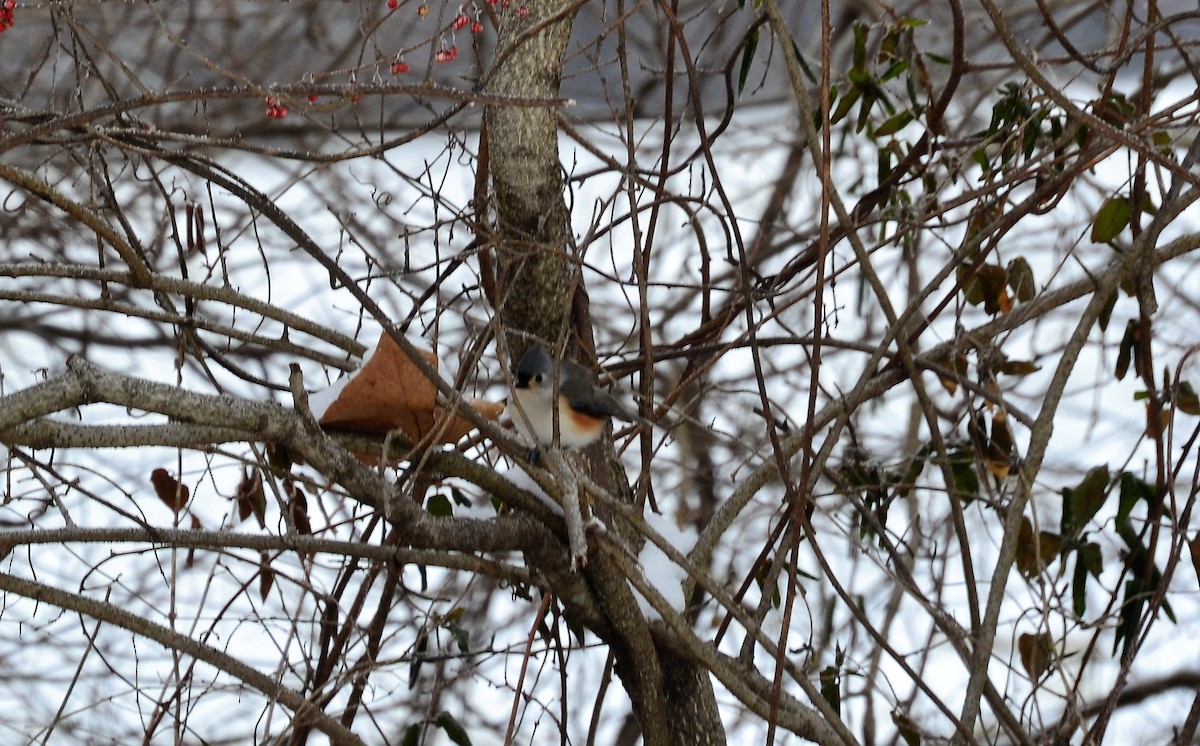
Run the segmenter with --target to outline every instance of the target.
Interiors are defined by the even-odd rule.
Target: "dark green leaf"
[[[991,165],[985,148],[982,147],[975,150],[972,154],[972,158],[980,167],[986,173],[991,171]]]
[[[838,668],[834,666],[828,666],[819,673],[820,684],[820,688],[822,696],[832,709],[836,713],[840,715],[841,696],[840,691],[840,677]]]
[[[425,655],[428,645],[428,635],[422,630],[417,640],[412,660],[410,663],[408,686],[411,690],[418,679],[420,669],[425,660]]]
[[[407,727],[406,729],[400,746],[418,746],[422,729],[419,724],[414,724]]]
[[[1032,269],[1024,257],[1018,257],[1009,262],[1006,271],[1006,278],[1008,286],[1012,289],[1016,297],[1022,302],[1027,302],[1033,299],[1036,291],[1036,286]]]
[[[861,91],[856,87],[851,87],[849,91],[837,101],[836,105],[831,113],[831,122],[835,123],[839,122],[846,117],[853,106],[857,101],[861,95]]]
[[[1184,381],[1179,384],[1175,397],[1175,404],[1178,410],[1190,415],[1200,415],[1200,399],[1196,392],[1188,381]]]
[[[463,727],[447,711],[442,711],[437,717],[436,724],[443,729],[452,742],[458,746],[471,746],[471,741]]]
[[[1106,331],[1118,296],[1117,292],[1115,289],[1110,295],[1104,306],[1098,319],[1099,325],[1102,331]]]
[[[793,40],[793,52],[804,74],[811,84],[815,85],[818,81],[796,43]]]
[[[744,45],[738,80],[738,94],[740,95],[744,90],[751,68],[759,40],[759,29],[756,27],[748,37]]]
[[[1087,573],[1098,579],[1103,568],[1101,547],[1093,542],[1088,542],[1077,550],[1077,558],[1080,564],[1082,564]]]
[[[890,135],[894,134],[912,122],[914,117],[911,111],[904,110],[887,119],[876,129],[874,134],[879,137]]]
[[[449,498],[439,492],[430,497],[426,504],[426,511],[431,515],[438,517],[451,517],[453,514],[453,508]]]
[[[445,624],[445,627],[451,634],[461,652],[465,654],[470,654],[470,644],[469,633],[456,623]]]
[[[1129,519],[1133,509],[1139,501],[1145,501],[1148,507],[1156,503],[1156,491],[1154,487],[1130,472],[1122,472],[1120,480],[1119,499],[1116,523],[1119,532],[1123,535],[1133,532]]]
[[[929,59],[938,64],[946,65],[950,65],[952,61],[949,57],[942,55],[931,53],[925,53],[925,56]]]
[[[1076,558],[1075,567],[1072,579],[1072,593],[1073,611],[1076,617],[1082,618],[1086,611],[1086,586],[1088,578],[1088,572],[1081,552],[1078,552]]]
[[[893,79],[897,77],[907,70],[909,66],[909,60],[899,60],[891,65],[880,77],[880,82],[885,82]]]
[[[853,27],[854,42],[852,71],[865,71],[866,67],[866,48],[869,30],[868,26],[861,22],[854,22]]]
[[[1064,500],[1062,516],[1062,532],[1065,536],[1072,537],[1078,536],[1086,525],[1096,514],[1106,501],[1110,477],[1107,466],[1099,466],[1090,470],[1076,487],[1062,489]]]
[[[1112,197],[1105,202],[1097,213],[1094,220],[1091,233],[1091,241],[1098,243],[1105,243],[1114,239],[1129,223],[1131,212],[1131,206],[1129,200],[1124,197]]]
[[[950,459],[951,474],[954,480],[953,488],[958,497],[969,500],[978,497],[980,486],[977,472],[974,466],[974,457],[964,449],[955,449],[951,452]]]
[[[1132,319],[1127,322],[1126,330],[1119,347],[1117,363],[1116,364],[1115,374],[1118,380],[1123,380],[1128,371],[1130,363],[1132,358],[1136,335],[1136,322]]]

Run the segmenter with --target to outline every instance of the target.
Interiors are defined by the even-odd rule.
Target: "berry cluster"
[[[288,109],[277,101],[274,97],[267,96],[265,100],[266,102],[266,113],[268,117],[280,119],[284,118],[288,114]]]
[[[0,33],[14,26],[14,11],[16,4],[16,0],[5,0],[0,6]]]

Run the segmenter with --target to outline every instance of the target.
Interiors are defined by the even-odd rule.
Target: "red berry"
[[[430,9],[429,5],[426,3],[424,3],[418,7],[417,12],[420,17],[425,17],[429,15]]]
[[[409,64],[405,61],[401,60],[393,63],[391,70],[393,74],[401,74],[409,72]]]
[[[484,29],[483,23],[476,21],[471,24],[470,29],[472,33],[481,33]]]
[[[448,59],[451,60],[455,59],[457,57],[458,51],[456,46],[451,46],[447,51]]]
[[[387,8],[394,10],[399,7],[399,0],[387,0]]]
[[[523,5],[519,7],[517,12],[519,17],[526,17],[529,11],[527,6]]]
[[[317,94],[309,94],[307,98],[309,102],[316,102],[319,98]]]
[[[464,14],[461,13],[455,17],[450,26],[455,30],[461,30],[469,25],[470,19]]]

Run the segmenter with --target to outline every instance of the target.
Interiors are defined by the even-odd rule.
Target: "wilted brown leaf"
[[[261,527],[265,528],[265,516],[266,500],[261,473],[256,469],[251,470],[244,470],[242,479],[235,494],[235,499],[238,505],[239,521],[243,521],[253,514],[257,519]]]
[[[289,506],[293,522],[297,532],[303,535],[309,535],[313,533],[308,515],[306,496],[300,487],[289,483],[286,488],[289,496]]]
[[[1188,544],[1193,566],[1199,580],[1200,578],[1200,532],[1196,536],[1188,540]]]
[[[1043,632],[1036,635],[1025,633],[1018,638],[1018,651],[1022,665],[1031,680],[1035,682],[1041,678],[1052,661],[1053,651],[1053,641],[1048,633]]]
[[[150,480],[159,499],[176,514],[184,509],[189,499],[189,488],[185,485],[181,484],[164,469],[159,468],[152,471]]]
[[[274,572],[270,565],[270,560],[267,552],[262,552],[260,556],[260,569],[259,573],[260,583],[260,598],[265,601],[274,583]]]
[[[387,334],[381,336],[374,353],[321,417],[320,422],[323,426],[380,435],[399,429],[414,443],[436,430],[438,443],[453,444],[473,430],[474,426],[465,418],[457,415],[445,423],[447,416],[436,404],[437,389]],[[487,418],[494,419],[503,411],[503,404],[471,399],[471,404]],[[420,352],[435,369],[439,361],[432,352]]]
[[[1016,555],[1015,560],[1019,571],[1028,578],[1039,574],[1045,570],[1049,563],[1061,550],[1061,538],[1055,534],[1045,531],[1035,532],[1032,524],[1028,517],[1022,517],[1016,548]]]

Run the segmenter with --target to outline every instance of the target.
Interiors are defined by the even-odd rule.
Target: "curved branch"
[[[207,663],[249,685],[270,699],[279,702],[290,709],[300,723],[310,723],[327,735],[335,745],[361,746],[365,743],[349,729],[335,720],[299,693],[226,653],[113,605],[43,584],[0,572],[0,590],[18,595],[91,617],[159,643],[169,650],[175,650]]]

